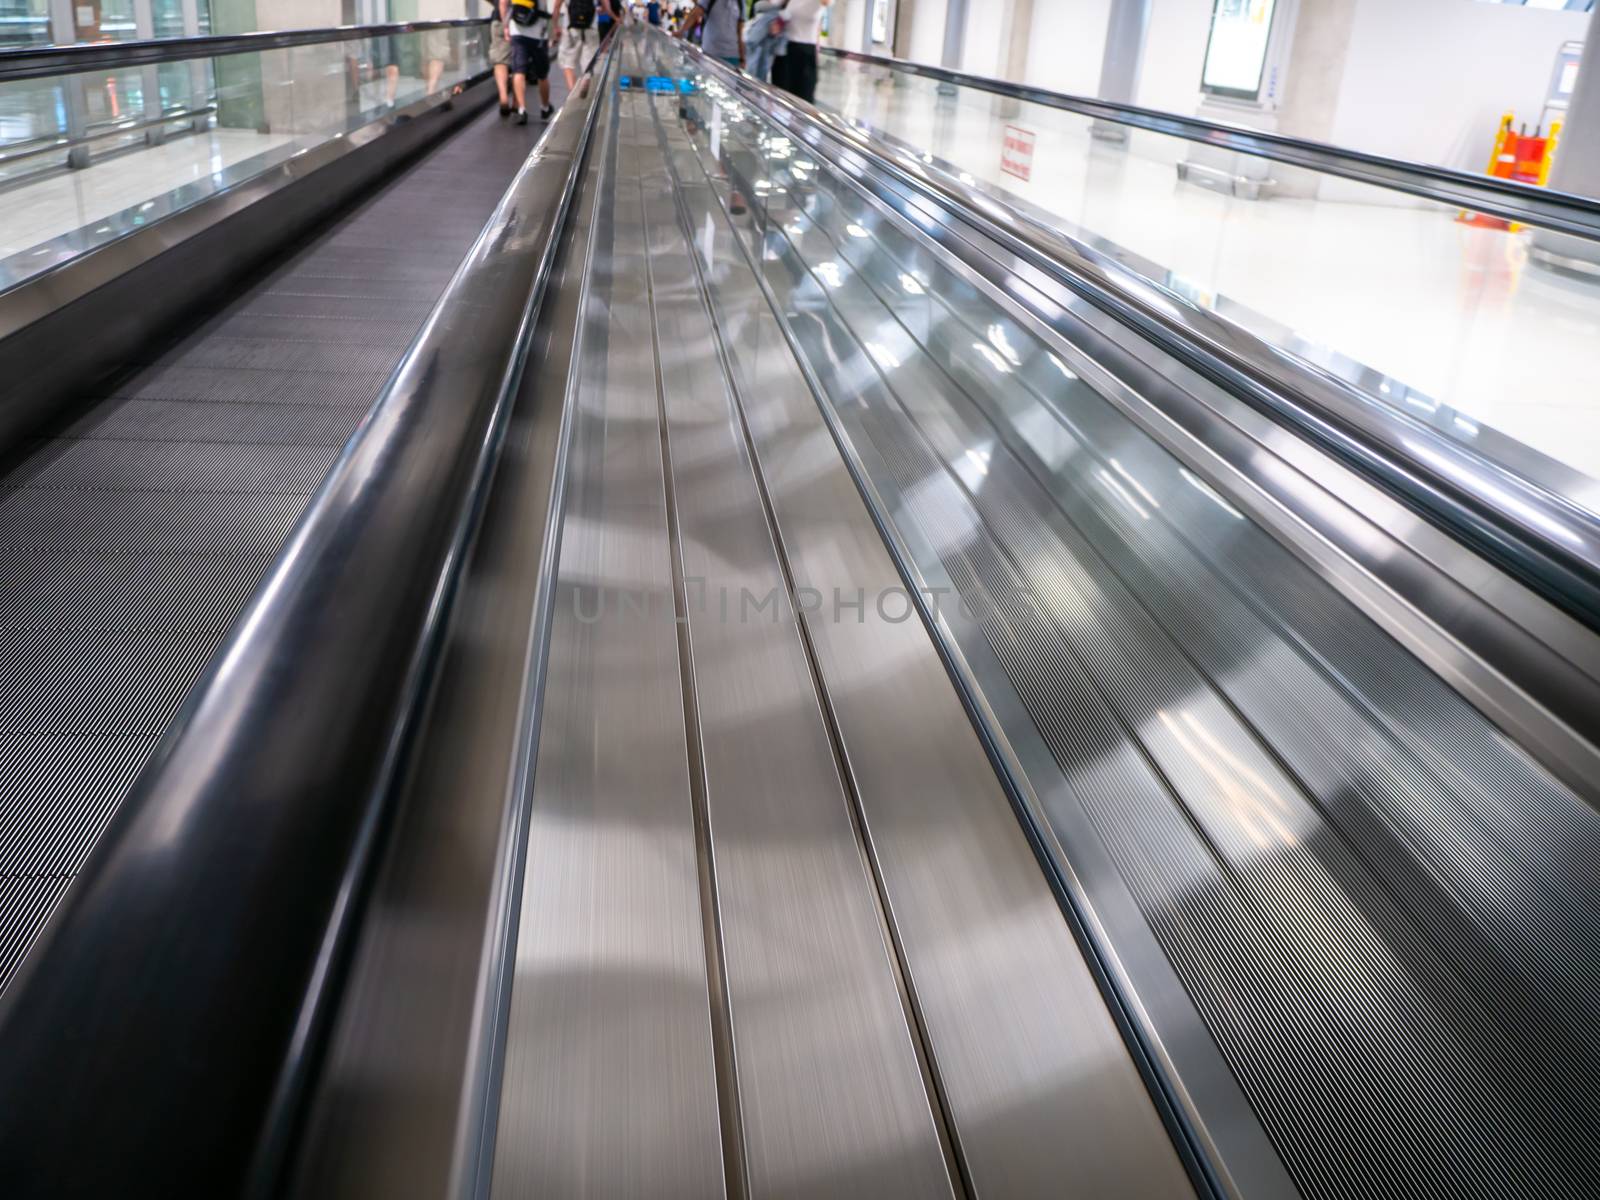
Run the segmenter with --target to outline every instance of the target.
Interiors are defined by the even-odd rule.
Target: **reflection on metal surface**
[[[602,607],[599,620],[580,620],[580,593],[647,587],[663,598],[672,592],[652,355],[612,353],[613,348],[649,346],[651,338],[641,204],[631,139],[617,132],[615,107],[602,99],[608,132],[602,193],[611,194],[595,225],[595,264],[580,336],[572,446],[542,724],[535,764],[501,1089],[489,1185],[495,1195],[703,1197],[722,1194],[723,1174],[694,823],[675,632],[671,622],[630,620]]]
[[[587,328],[562,567],[563,588],[676,591],[682,625],[624,618],[620,609],[590,607],[591,624],[558,603],[534,807],[493,1189],[513,1193],[543,1185],[569,1194],[622,1195],[648,1169],[649,1194],[712,1194],[725,1172],[730,1190],[757,1195],[1183,1194],[1184,1173],[925,631],[869,600],[870,619],[793,622],[720,613],[694,594],[787,595],[802,588],[882,593],[899,583],[775,320],[746,302],[761,295],[692,144],[661,99],[626,92],[616,98],[615,159]],[[614,1059],[606,1047],[646,1019],[672,1029],[673,1062],[642,1046]],[[690,919],[695,809],[703,818],[704,923]]]
[[[835,167],[758,212],[755,240],[778,306],[895,538],[928,588],[952,582],[973,610],[943,621],[1030,790],[1038,796],[1109,961],[1150,1023],[1158,1057],[1173,1066],[1226,1176],[1247,1195],[1268,1187],[1276,1149],[1300,1190],[1319,1196],[1364,1195],[1421,1186],[1458,1194],[1584,1194],[1600,1177],[1583,1131],[1596,1117],[1583,1080],[1598,1058],[1587,978],[1600,958],[1591,919],[1600,906],[1588,864],[1600,847],[1600,815],[1359,614],[1207,480],[1107,400],[1106,365],[1062,389],[1061,341],[1040,335],[1005,298],[1009,256],[986,278],[978,253],[952,262],[915,235],[933,210],[897,206],[872,166],[810,141]],[[1197,1041],[1214,1039],[1250,1106],[1232,1110]],[[1149,962],[1122,899],[1129,893],[1165,964]],[[749,152],[736,135],[718,156],[736,186]],[[1194,1010],[1186,1019],[1165,988],[1162,967],[1175,969]],[[1274,1150],[1238,1137],[1251,1109],[1270,1132]],[[818,262],[838,263],[840,285],[818,286]],[[913,268],[930,284],[912,297],[898,283]],[[998,326],[1018,355],[1014,366],[989,334]],[[869,242],[848,235],[849,224],[875,230]],[[1139,386],[1172,389],[1147,372]]]

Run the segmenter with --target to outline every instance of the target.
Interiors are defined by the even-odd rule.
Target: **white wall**
[[[1152,0],[1146,33],[1144,53],[1135,104],[1192,115],[1196,112],[1200,98],[1199,86],[1212,7],[1212,0]],[[1135,131],[1130,144],[1136,152],[1174,163],[1184,155],[1185,144],[1176,139]],[[1393,0],[1404,4],[1410,0]]]
[[[1094,95],[1098,92],[1111,0],[1035,0],[1025,82],[1034,86],[1073,94]]]
[[[1482,3],[1477,0],[1359,0],[1331,125],[1310,130],[1283,129],[1382,154],[1478,172],[1483,169],[1499,115],[1510,108],[1531,126],[1538,121],[1555,54],[1563,41],[1583,39],[1590,19],[1586,14]],[[1152,0],[1136,104],[1192,115],[1200,104],[1199,80],[1213,0]],[[1096,93],[1111,0],[1035,0],[1025,82],[1057,91]],[[969,0],[961,70],[990,76],[1003,73],[1006,9],[1014,0]],[[947,0],[901,0],[914,6],[902,55],[922,61],[940,61]],[[865,0],[834,0],[836,45],[859,48]],[[1183,155],[1182,143],[1158,135],[1134,134],[1137,152],[1173,162]]]
[[[902,17],[903,26],[909,27],[904,36],[904,45],[897,48],[901,56],[914,61],[938,65],[942,60],[948,0],[901,0],[902,7],[907,10]]]
[[[1477,172],[1484,170],[1499,116],[1508,109],[1531,128],[1537,122],[1557,51],[1563,41],[1584,39],[1588,14],[1479,3],[1475,0],[1360,0],[1331,139],[1335,144]]]
[[[830,33],[827,44],[836,48],[858,51],[869,50],[864,44],[863,37],[867,0],[834,0],[829,10]]]
[[[1009,6],[1012,0],[968,0],[960,70],[968,73],[995,77],[1003,74],[1005,48],[1001,40],[1009,26],[1003,8]],[[1043,0],[1047,6],[1053,0]]]

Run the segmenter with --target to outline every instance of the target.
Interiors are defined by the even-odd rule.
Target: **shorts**
[[[504,25],[499,17],[494,17],[489,27],[488,61],[492,66],[509,65],[512,59],[512,47],[505,37]]]
[[[563,35],[559,49],[559,64],[563,69],[581,72],[593,56],[599,45],[599,35],[597,29],[591,28],[582,30],[567,29]]]
[[[369,39],[369,61],[373,71],[380,71],[391,67],[398,68],[400,64],[400,51],[397,39],[392,36],[380,36]]]
[[[451,30],[444,29],[425,30],[421,35],[422,58],[426,61],[445,61],[451,57]]]
[[[512,48],[511,73],[526,76],[528,80],[536,82],[548,78],[550,65],[546,40],[514,36],[511,43]]]

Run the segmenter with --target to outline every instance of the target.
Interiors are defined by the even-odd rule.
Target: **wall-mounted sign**
[[[1259,98],[1276,5],[1274,0],[1215,0],[1202,75],[1202,90],[1211,94],[1254,100]]]
[[[1584,43],[1580,41],[1567,41],[1559,48],[1548,90],[1545,117],[1551,110],[1564,111],[1568,108],[1575,88],[1583,53]]]
[[[891,40],[891,32],[894,27],[896,0],[869,0],[869,15],[867,33],[870,42],[887,46]]]
[[[1001,171],[1025,181],[1031,180],[1033,158],[1037,136],[1032,131],[1013,125],[1005,125],[1001,159]]]

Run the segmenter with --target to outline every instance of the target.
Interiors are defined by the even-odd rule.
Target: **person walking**
[[[542,0],[507,0],[508,31],[512,48],[511,72],[517,111],[516,124],[527,125],[526,93],[530,77],[537,83],[541,106],[541,120],[548,121],[553,112],[549,97],[549,66],[548,39],[553,15],[541,8]]]
[[[431,29],[421,33],[421,48],[424,65],[425,94],[432,95],[439,90],[446,63],[452,56],[452,29]],[[463,7],[459,0],[417,0],[417,21],[443,21],[463,16]]]
[[[771,79],[773,84],[809,103],[814,103],[818,69],[818,43],[824,10],[831,5],[831,0],[790,0],[785,9],[787,47],[783,54],[773,61]]]
[[[684,21],[677,37],[691,38],[696,29],[701,29],[700,46],[705,53],[741,70],[745,62],[743,35],[744,18],[740,0],[697,0]]]
[[[599,33],[595,26],[597,15],[602,10],[614,20],[616,15],[610,0],[556,0],[554,13],[556,26],[560,27],[558,57],[569,91],[575,88],[578,73],[586,68],[599,46]]]
[[[510,86],[511,42],[506,30],[505,11],[508,0],[489,0],[493,13],[490,24],[487,58],[492,68],[499,101],[499,114],[503,119],[513,111]]]

